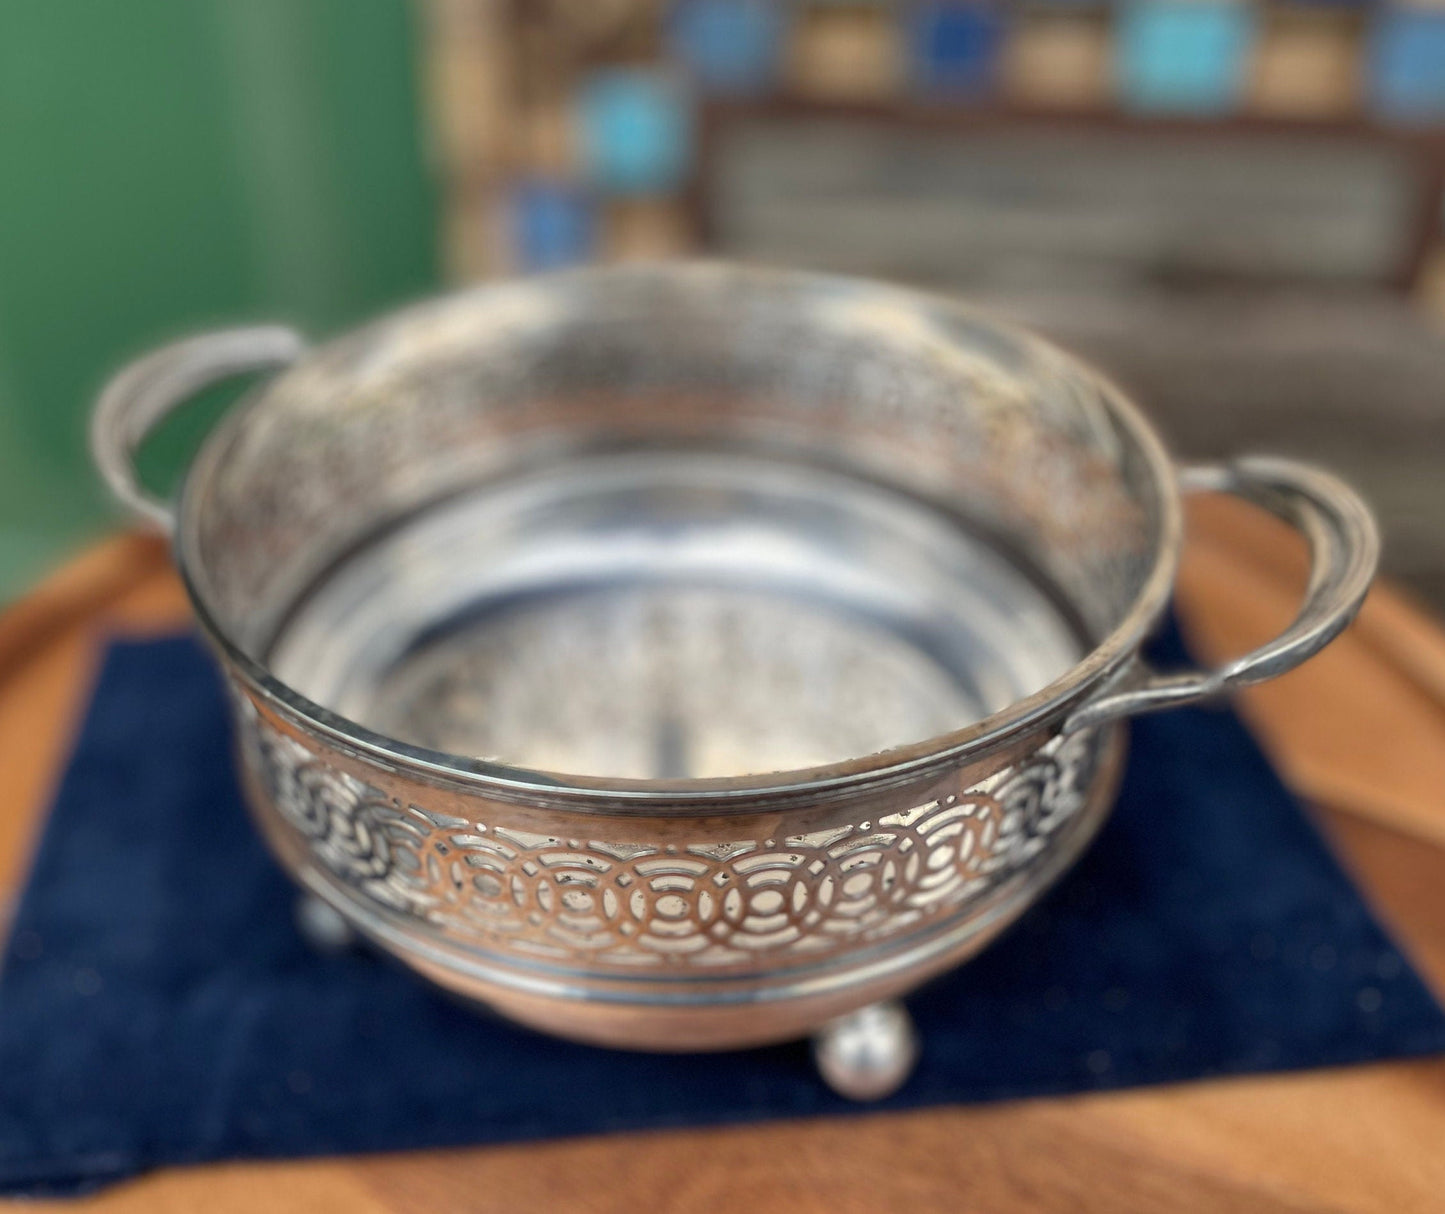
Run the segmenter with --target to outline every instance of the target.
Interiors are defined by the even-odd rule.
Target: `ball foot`
[[[917,1035],[908,1013],[899,1003],[889,1001],[869,1005],[825,1024],[813,1038],[814,1059],[822,1078],[834,1091],[847,1098],[859,1101],[879,1100],[895,1092],[908,1078],[918,1058],[919,1046]]]
[[[347,950],[357,944],[357,936],[342,915],[316,895],[306,893],[298,896],[294,908],[294,919],[300,935],[313,949],[322,954],[333,954]]]

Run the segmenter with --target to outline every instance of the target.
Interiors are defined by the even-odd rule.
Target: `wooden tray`
[[[164,1170],[79,1203],[16,1203],[24,1210],[269,1212],[600,1211],[947,1211],[1181,1212],[1207,1209],[1280,1213],[1445,1210],[1445,1062],[1444,1058],[1021,1103],[334,1160],[224,1165]],[[1315,806],[1318,820],[1379,912],[1440,997],[1445,997],[1445,633],[1396,592],[1375,592],[1354,629],[1305,669],[1246,694],[1241,706],[1293,787]],[[106,634],[169,631],[185,625],[188,610],[161,543],[129,534],[88,552],[0,618],[0,916],[16,892]],[[1283,527],[1234,503],[1207,499],[1191,509],[1191,542],[1180,586],[1180,611],[1199,653],[1215,658],[1246,649],[1288,619],[1303,581],[1303,553]]]

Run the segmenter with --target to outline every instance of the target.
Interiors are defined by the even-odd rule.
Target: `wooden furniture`
[[[1302,156],[1317,148],[1375,149],[1390,152],[1407,173],[1409,186],[1398,256],[1382,273],[1379,285],[1407,293],[1417,287],[1441,236],[1441,216],[1445,201],[1445,125],[1390,123],[1360,112],[1312,118],[1247,112],[1208,118],[1130,112],[1110,104],[1056,107],[1007,102],[961,105],[914,100],[856,101],[818,100],[789,91],[754,100],[711,100],[700,109],[697,166],[688,200],[698,245],[715,249],[719,226],[716,211],[720,194],[718,151],[725,136],[743,129],[785,123],[807,123],[824,133],[832,127],[882,130],[898,137],[929,133],[944,136],[961,148],[976,138],[1046,133],[1115,140],[1167,140],[1178,145],[1245,148],[1259,143],[1277,153],[1281,146],[1298,148]]]
[[[1017,1103],[560,1141],[448,1152],[444,1171],[427,1152],[280,1163],[247,1163],[165,1170],[76,1203],[28,1203],[14,1208],[165,1212],[346,1211],[350,1214],[423,1211],[830,1211],[1062,1211],[1119,1214],[1206,1210],[1347,1214],[1439,1209],[1445,1193],[1445,1058]],[[1356,627],[1317,661],[1244,697],[1243,709],[1382,917],[1437,993],[1445,999],[1445,632],[1387,587],[1374,593]],[[86,554],[0,617],[0,897],[15,895],[107,633],[174,630],[188,618],[183,596],[158,542],[126,535]],[[1293,608],[1303,576],[1303,557],[1283,528],[1233,502],[1195,502],[1190,547],[1181,583],[1181,613],[1201,655],[1235,653],[1270,634]]]

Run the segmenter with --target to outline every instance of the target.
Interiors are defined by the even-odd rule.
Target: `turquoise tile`
[[[1119,93],[1122,105],[1139,111],[1203,115],[1216,115],[1236,108],[1243,89],[1255,33],[1256,13],[1253,5],[1212,0],[1135,0],[1121,10],[1116,49]]]
[[[590,180],[602,191],[619,195],[654,195],[676,191],[685,181],[691,168],[693,135],[690,103],[685,89],[665,70],[619,67],[598,72],[587,80],[580,93],[580,122],[584,160]]]

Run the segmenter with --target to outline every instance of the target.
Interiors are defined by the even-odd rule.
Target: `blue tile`
[[[926,93],[961,95],[985,94],[993,86],[1003,36],[1004,24],[999,12],[989,3],[937,2],[919,4],[910,15],[909,34],[910,70],[915,88]]]
[[[1375,29],[1370,53],[1370,98],[1375,109],[1388,118],[1405,121],[1445,120],[1445,11],[1401,8],[1382,14]]]
[[[597,224],[593,206],[586,194],[568,183],[531,180],[513,186],[508,208],[509,233],[519,269],[544,270],[574,264],[588,259],[596,248]]]
[[[779,0],[675,0],[669,22],[670,46],[703,88],[716,94],[747,95],[767,92],[776,83],[791,9]]]

